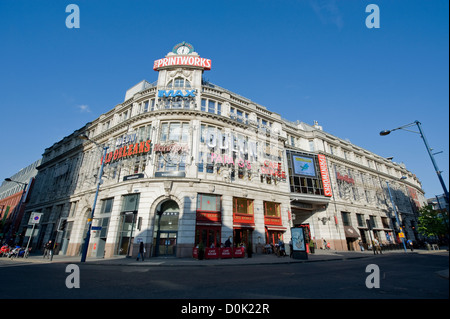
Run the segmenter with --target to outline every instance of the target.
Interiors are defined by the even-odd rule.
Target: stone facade
[[[366,235],[367,226],[357,222],[372,218],[378,222],[375,235],[382,241],[387,241],[394,228],[390,210],[391,204],[386,198],[386,180],[395,189],[397,205],[408,227],[414,219],[414,205],[423,203],[423,192],[417,178],[403,167],[327,133],[317,124],[293,123],[244,97],[202,80],[207,62],[192,51],[185,56],[202,64],[157,66],[158,80],[153,83],[142,81],[127,91],[124,101],[92,122],[45,150],[27,212],[44,212],[43,218],[32,244],[39,249],[50,237],[57,241],[59,254],[76,255],[80,253],[90,220],[100,169],[103,162],[103,174],[94,213],[88,257],[109,257],[126,254],[136,256],[139,243],[144,241],[147,256],[173,255],[180,257],[191,257],[193,247],[199,243],[218,246],[231,237],[234,244],[242,244],[259,253],[267,242],[276,244],[280,237],[287,243],[290,239],[290,227],[304,226],[320,248],[324,240],[331,243],[332,249],[356,249],[356,240]],[[317,157],[323,154],[327,160],[332,196],[326,196]],[[311,159],[315,172],[304,176],[293,168],[293,156]],[[364,235],[347,238],[349,226]],[[170,52],[166,58],[183,56]],[[90,139],[86,142],[78,138],[84,134]]]

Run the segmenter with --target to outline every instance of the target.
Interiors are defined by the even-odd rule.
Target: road
[[[449,299],[449,280],[439,276],[438,272],[448,268],[448,254],[436,254],[430,255],[418,254],[379,255],[360,259],[336,261],[289,264],[197,267],[193,266],[170,267],[94,264],[78,264],[80,288],[66,288],[66,278],[73,274],[65,271],[67,264],[61,263],[32,264],[0,259],[0,270],[2,281],[0,288],[0,297],[10,299],[36,298],[41,299],[93,299],[212,299],[286,299],[297,298],[322,299]],[[365,271],[368,264],[376,264],[379,269],[379,288],[367,288],[365,279],[373,273]]]

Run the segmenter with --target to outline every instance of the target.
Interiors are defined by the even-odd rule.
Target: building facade
[[[290,227],[303,227],[319,247],[325,239],[333,249],[356,249],[356,240],[368,241],[368,236],[373,234],[381,241],[395,241],[396,234],[391,205],[386,199],[386,180],[395,192],[397,206],[406,227],[414,220],[414,205],[423,203],[423,192],[417,178],[402,166],[326,133],[316,122],[313,126],[299,122],[295,123],[282,119],[280,115],[239,95],[204,80],[202,74],[213,66],[211,60],[199,56],[191,45],[183,42],[173,48],[166,57],[155,61],[154,70],[159,74],[156,82],[143,81],[126,91],[124,102],[45,150],[27,212],[42,212],[43,216],[32,242],[37,249],[50,238],[55,240],[60,254],[79,255],[90,221],[93,228],[87,257],[111,257],[117,255],[136,255],[139,242],[145,243],[147,255],[189,257],[197,244],[201,242],[208,247],[218,247],[230,238],[234,246],[242,245],[258,253],[266,243],[276,244],[279,240],[290,241]],[[90,220],[100,169],[103,164],[103,174],[94,213],[94,220]],[[377,227],[369,232],[365,219],[373,221]],[[89,141],[80,140],[80,135],[86,135]],[[22,227],[28,227],[24,217]]]
[[[34,178],[37,173],[37,168],[40,164],[41,160],[37,160],[13,175],[7,180],[3,181],[0,187],[0,242],[6,241],[11,242],[20,241],[25,234],[21,233],[17,233],[18,228],[23,217],[26,205],[34,183]]]

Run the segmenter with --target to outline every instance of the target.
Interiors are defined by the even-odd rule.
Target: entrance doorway
[[[169,200],[162,203],[158,206],[157,210],[153,240],[154,254],[155,257],[162,256],[176,256],[177,238],[178,229],[179,211],[179,207],[177,203],[173,200]]]
[[[238,247],[242,244],[244,245],[246,249],[252,245],[252,237],[253,229],[251,228],[234,228],[233,231],[233,241],[234,247]]]

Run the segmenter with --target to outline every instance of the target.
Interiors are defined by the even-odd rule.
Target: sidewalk
[[[250,258],[209,259],[199,260],[192,258],[160,257],[153,257],[145,259],[145,261],[138,261],[134,258],[127,258],[123,256],[119,256],[107,259],[90,257],[86,258],[86,263],[91,265],[118,266],[165,266],[169,267],[180,266],[194,266],[196,267],[225,266],[259,265],[278,264],[321,262],[367,258],[377,256],[388,256],[394,254],[405,254],[405,250],[386,251],[381,255],[374,255],[372,251],[345,251],[323,250],[316,250],[315,254],[308,254],[308,260],[293,259],[288,256],[284,257],[278,257],[275,255],[255,254]],[[53,257],[53,261],[44,258],[40,255],[32,255],[27,259],[17,258],[10,261],[13,262],[21,262],[45,264],[48,263],[71,263],[80,264],[81,256],[69,256],[57,255]],[[443,249],[439,250],[421,250],[417,249],[412,252],[409,249],[406,254],[448,254],[449,252]],[[447,271],[447,279],[448,277],[448,269]]]

